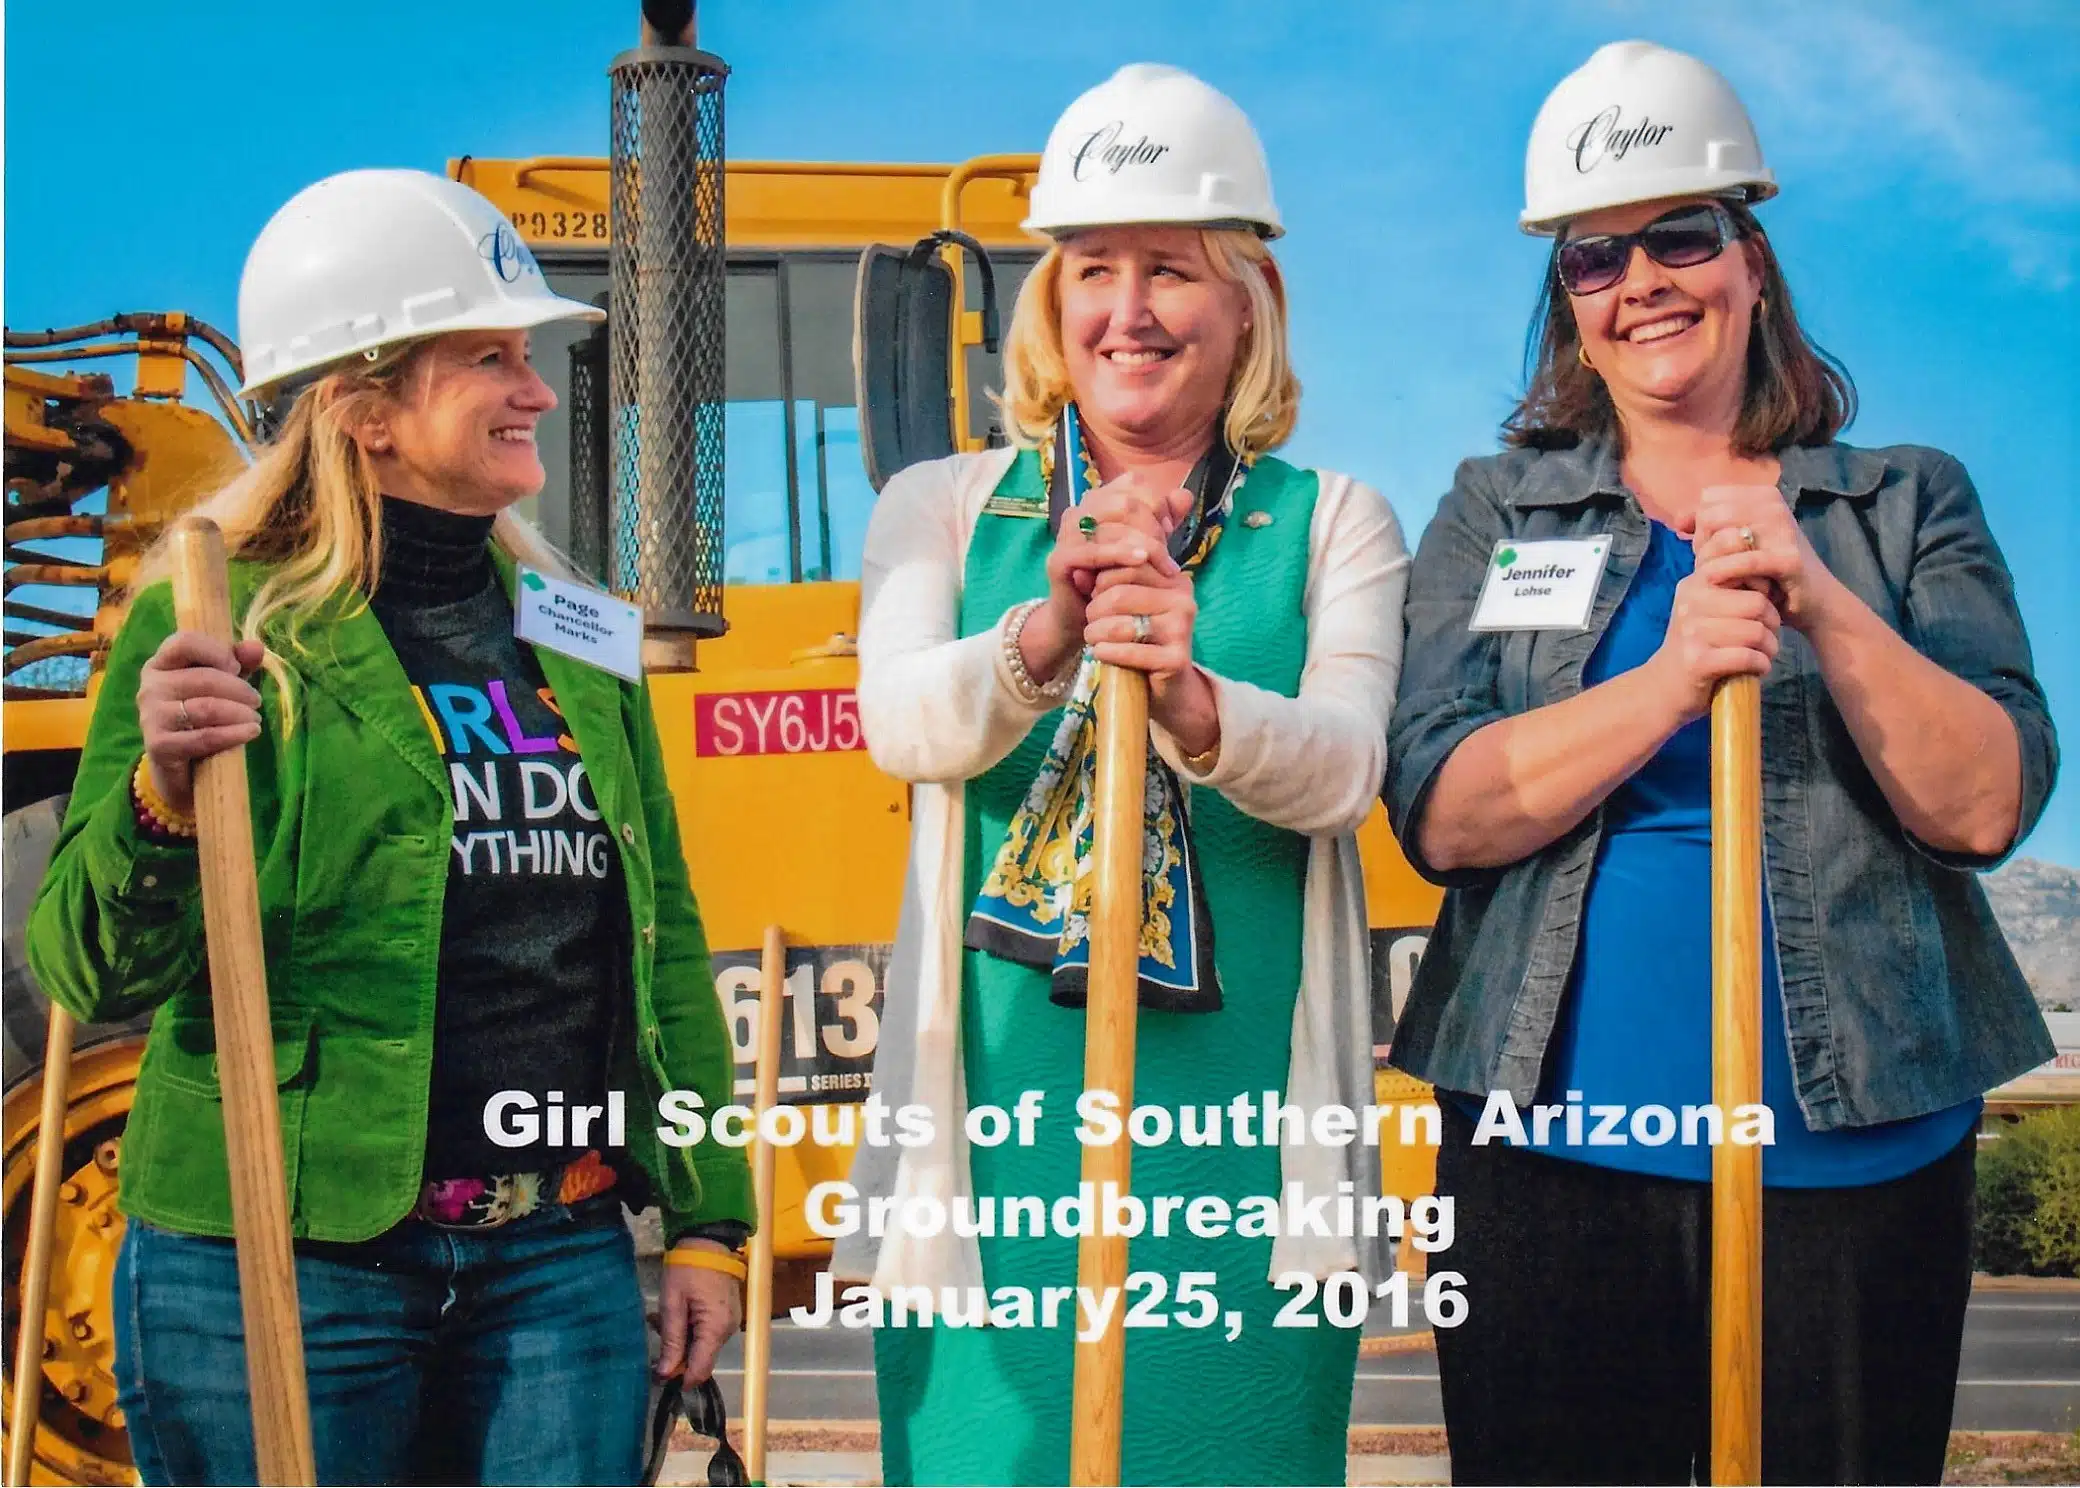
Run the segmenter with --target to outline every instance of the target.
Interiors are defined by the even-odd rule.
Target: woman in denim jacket
[[[1390,732],[1387,808],[1410,861],[1450,891],[1394,1040],[1394,1063],[1439,1085],[1445,1121],[1437,1188],[1456,1197],[1470,1318],[1437,1339],[1455,1482],[1686,1482],[1706,1471],[1709,1117],[1710,998],[1707,710],[1716,683],[1743,674],[1763,677],[1765,883],[1764,1090],[1774,1128],[1764,1165],[1764,1472],[1769,1481],[1937,1481],[1941,1475],[1969,1283],[1974,1140],[1982,1092],[2051,1055],[2041,1018],[1972,874],[2003,858],[2038,819],[2056,774],[2056,744],[2004,563],[1965,471],[1948,455],[1914,446],[1864,451],[1836,442],[1855,405],[1849,378],[1803,334],[1770,242],[1748,208],[1775,190],[1738,99],[1703,63],[1640,42],[1604,48],[1553,93],[1533,130],[1525,227],[1558,237],[1535,325],[1535,368],[1497,456],[1465,462],[1422,541],[1410,582],[1403,683]]]

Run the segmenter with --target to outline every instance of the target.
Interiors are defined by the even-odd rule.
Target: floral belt
[[[435,1180],[425,1183],[411,1217],[445,1228],[469,1229],[497,1227],[551,1204],[571,1205],[613,1189],[619,1177],[597,1151],[588,1151],[573,1161],[558,1168],[513,1174]]]

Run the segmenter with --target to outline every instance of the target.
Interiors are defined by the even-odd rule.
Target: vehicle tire
[[[0,914],[0,1030],[0,1089],[11,1090],[22,1079],[39,1077],[43,1063],[49,1004],[27,963],[25,948],[27,919],[51,857],[62,824],[68,796],[58,794],[9,811],[0,820]],[[150,1024],[150,1012],[120,1023],[80,1025],[75,1032],[76,1052],[104,1042],[144,1032]]]
[[[34,1455],[37,1481],[85,1484],[131,1481],[135,1472],[114,1400],[107,1279],[123,1229],[115,1204],[115,1175],[149,1013],[121,1023],[80,1025],[75,1028],[63,1171],[67,1178],[57,1215],[51,1284],[52,1313],[70,1318],[70,1326],[48,1331],[43,1397]],[[68,797],[59,793],[0,816],[0,986],[0,1030],[8,1135],[0,1207],[9,1247],[0,1282],[8,1302],[4,1342],[4,1413],[12,1433],[13,1371],[24,1251],[50,1006],[29,967],[25,950],[27,920],[59,834]]]

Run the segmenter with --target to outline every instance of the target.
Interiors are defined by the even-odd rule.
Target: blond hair
[[[357,613],[377,584],[382,558],[381,490],[373,461],[352,434],[381,403],[396,399],[432,338],[393,347],[373,360],[324,375],[298,394],[278,433],[259,449],[251,465],[192,510],[221,528],[228,556],[261,561],[271,566],[239,622],[239,640],[259,640],[274,621],[282,644],[304,655],[303,627],[317,617],[340,618]],[[533,525],[509,510],[498,513],[492,527],[492,542],[518,562],[566,577],[570,566]],[[170,540],[162,539],[143,556],[129,590],[133,595],[171,574]],[[262,662],[282,701],[286,731],[295,727],[291,672],[281,655],[269,647]]]
[[[1301,386],[1291,367],[1284,291],[1267,245],[1252,231],[1203,227],[1199,232],[1203,252],[1217,277],[1243,286],[1250,305],[1251,322],[1238,347],[1225,395],[1225,434],[1230,448],[1249,460],[1279,447],[1290,437],[1297,422]],[[1004,391],[995,397],[1015,443],[1031,448],[1045,441],[1064,407],[1073,400],[1061,336],[1059,281],[1062,264],[1061,245],[1051,246],[1026,277],[1018,297],[1003,350]]]

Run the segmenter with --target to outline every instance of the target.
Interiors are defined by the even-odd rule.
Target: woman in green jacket
[[[118,1389],[145,1482],[255,1482],[192,810],[193,762],[234,747],[246,751],[316,1461],[321,1482],[633,1482],[640,1471],[647,1380],[643,1306],[619,1201],[659,1203],[668,1233],[659,1370],[703,1381],[736,1323],[751,1191],[741,1149],[663,1144],[653,1112],[664,1090],[692,1090],[710,1110],[731,1099],[731,1057],[645,687],[514,635],[513,584],[563,564],[511,507],[544,483],[533,432],[556,399],[526,360],[530,327],[601,312],[555,295],[495,207],[462,185],[414,171],[358,171],[320,181],[278,212],[248,257],[239,304],[252,393],[301,387],[275,441],[201,511],[222,526],[231,554],[236,646],[174,629],[162,553],[147,554],[108,663],[63,833],[31,919],[28,959],[53,999],[86,1020],[157,1008],[126,1137],[120,1200],[129,1221],[114,1280]]]

